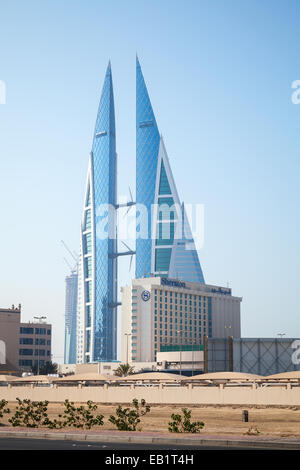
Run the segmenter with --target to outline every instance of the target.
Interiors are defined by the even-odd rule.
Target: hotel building
[[[209,285],[201,283],[186,282],[160,277],[134,279],[130,286],[122,287],[122,362],[153,362],[157,360],[157,354],[167,346],[203,345],[205,335],[209,338],[215,337],[224,338],[230,336],[237,338],[241,337],[240,316],[240,306],[242,298],[233,296],[230,288]]]

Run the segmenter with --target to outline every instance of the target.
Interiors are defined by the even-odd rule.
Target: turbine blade
[[[131,189],[129,186],[129,191],[131,199],[131,202],[133,202],[133,198],[131,190]]]
[[[124,242],[122,240],[122,244],[130,251],[132,251],[130,247]]]

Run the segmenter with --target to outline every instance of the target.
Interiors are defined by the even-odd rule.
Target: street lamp
[[[126,337],[127,346],[126,347],[126,364],[128,364],[128,337],[132,335],[133,334],[128,333],[124,333],[124,334]]]
[[[38,340],[38,345],[37,343],[38,349],[37,347],[38,354],[37,375],[39,375],[40,367],[40,350],[39,337]],[[41,323],[43,322],[41,321],[46,319],[46,316],[34,316],[34,319],[39,320],[39,323]],[[35,326],[34,328],[34,339],[36,344],[36,342],[36,337]],[[37,345],[35,344],[35,346]]]
[[[225,332],[225,367],[227,370],[227,349],[226,340],[227,336],[226,332],[227,328],[228,330],[232,328],[232,326],[230,325],[226,325],[224,326]],[[229,338],[229,333],[228,336]]]
[[[277,335],[281,337],[281,338],[287,334],[283,333],[278,333]]]
[[[233,327],[231,325],[225,326],[227,325],[224,326],[225,332],[225,337],[226,335],[226,329],[230,329]]]
[[[177,330],[177,333],[180,333],[180,377],[181,379],[182,371],[182,363],[181,359],[182,343],[182,334],[181,334],[183,330]]]
[[[194,344],[198,344],[197,343],[193,337],[192,342],[192,377],[194,374]]]

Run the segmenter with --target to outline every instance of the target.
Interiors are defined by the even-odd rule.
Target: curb
[[[265,449],[290,450],[300,450],[300,443],[275,441],[275,442],[260,440],[247,440],[207,439],[198,439],[157,437],[146,436],[142,437],[132,436],[123,436],[107,435],[68,433],[39,433],[27,431],[0,431],[0,437],[42,439],[64,440],[85,441],[97,442],[99,441],[108,443],[113,442],[127,443],[146,444],[172,445],[205,446],[212,446],[229,448],[234,447],[244,447]]]

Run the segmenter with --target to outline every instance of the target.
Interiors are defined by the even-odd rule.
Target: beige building
[[[8,309],[0,309],[0,373],[8,372],[9,373],[15,372],[30,371],[33,366],[41,367],[51,360],[51,347],[52,327],[49,323],[35,322],[21,323],[20,319],[21,313],[21,304],[16,309],[14,305]]]
[[[19,370],[19,337],[20,319],[21,305],[19,305],[17,309],[13,304],[12,307],[7,309],[0,308],[0,373],[4,374],[6,372],[10,373],[15,372]]]
[[[204,336],[210,338],[215,337],[224,338],[230,336],[239,338],[241,334],[240,317],[240,305],[242,298],[233,296],[230,288],[181,281],[158,277],[134,279],[130,286],[121,288],[122,296],[122,362],[156,362],[158,353],[168,346],[199,345],[204,344]]]

